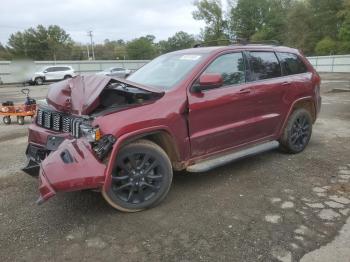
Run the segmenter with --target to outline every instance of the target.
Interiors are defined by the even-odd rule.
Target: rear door
[[[284,52],[278,52],[277,54],[281,64],[282,68],[283,75],[286,81],[291,81],[293,88],[290,96],[296,97],[300,97],[313,95],[314,86],[312,80],[312,72],[310,72],[305,64],[301,58],[297,55],[292,53]]]
[[[282,76],[282,69],[277,56],[274,51],[248,51],[247,56],[249,61],[250,73],[248,80],[253,86],[255,95],[254,98],[254,105],[256,117],[256,134],[257,138],[261,139],[275,136],[278,132],[282,123],[288,107],[288,95],[292,85],[291,80]]]
[[[45,79],[51,81],[49,80],[54,80],[55,78],[56,67],[49,67],[44,70],[45,78]]]
[[[246,71],[246,61],[242,52],[235,52],[220,55],[208,66],[202,74],[221,74],[224,81],[223,86],[215,89],[206,90],[199,93],[189,92],[188,96],[189,106],[189,130],[191,145],[192,157],[200,156],[234,147],[245,143],[253,139],[255,127],[254,118],[255,113],[253,97],[254,95],[250,84],[246,82],[245,69]]]
[[[56,67],[55,76],[55,80],[59,80],[63,79],[66,74],[67,74],[70,69],[71,68],[65,67]]]

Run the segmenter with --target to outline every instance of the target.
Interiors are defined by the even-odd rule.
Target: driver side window
[[[223,86],[227,86],[240,84],[245,82],[245,66],[244,59],[242,53],[232,53],[228,54],[224,54],[213,61],[205,71],[204,73],[209,74],[221,74],[223,81]]]

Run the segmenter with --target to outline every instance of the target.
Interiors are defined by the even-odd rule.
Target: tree
[[[11,55],[5,47],[0,43],[0,60],[9,60],[11,59]]]
[[[334,55],[337,49],[337,42],[329,37],[325,37],[325,38],[318,42],[315,49],[317,55]]]
[[[265,20],[266,13],[268,8],[267,4],[267,0],[238,0],[236,6],[231,5],[229,20],[231,34],[237,37],[242,38],[249,40],[252,36],[261,30]]]
[[[194,3],[197,10],[193,12],[193,18],[197,20],[203,20],[208,25],[202,30],[201,37],[203,41],[212,44],[210,45],[220,44],[220,39],[228,39],[228,27],[227,20],[224,19],[225,13],[222,7],[220,0],[201,0]]]
[[[157,54],[156,49],[154,42],[155,38],[153,35],[149,35],[138,38],[137,38],[131,41],[126,44],[126,49],[127,55],[129,59],[153,59],[156,55]]]
[[[170,37],[166,40],[161,41],[158,43],[159,49],[161,53],[166,53],[174,51],[188,48],[192,47],[195,43],[195,40],[194,36],[182,31],[175,33],[175,35],[171,37]]]
[[[343,6],[343,0],[308,0],[310,11],[311,16],[313,20],[312,25],[313,30],[316,35],[317,39],[321,40],[327,36],[333,39],[336,39],[341,25],[341,21],[338,15],[341,10],[342,10]]]
[[[309,5],[301,1],[297,1],[292,4],[287,14],[286,20],[285,35],[285,39],[284,43],[289,46],[297,48],[302,50],[306,54],[313,54],[316,44],[318,40],[313,30],[313,21],[312,16],[310,16],[311,11]]]
[[[237,3],[231,2],[231,9],[229,12],[229,22],[231,33],[232,35],[249,40],[277,40],[281,42],[284,40],[286,23],[285,15],[290,7],[292,0],[238,0]]]
[[[14,57],[21,58],[29,58],[37,60],[42,60],[47,59],[52,60],[61,59],[65,59],[69,58],[70,51],[73,45],[73,41],[67,33],[57,25],[52,25],[47,28],[39,24],[36,28],[30,28],[21,32],[17,32],[11,35],[8,41],[8,46],[10,51]]]

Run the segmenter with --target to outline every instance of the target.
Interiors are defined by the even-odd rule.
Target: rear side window
[[[245,82],[245,68],[244,59],[242,53],[232,53],[228,54],[225,54],[215,59],[209,66],[204,73],[212,73],[221,74],[224,83],[223,86],[235,85]]]
[[[292,75],[299,74],[307,72],[307,68],[303,61],[296,55],[291,53],[278,53],[278,56],[280,60],[282,66],[283,74],[286,75]]]
[[[49,67],[44,70],[48,72],[54,72],[55,70],[56,72],[55,67]]]
[[[68,71],[71,70],[67,67],[57,67],[56,71]]]
[[[277,58],[274,52],[250,52],[249,60],[251,72],[251,80],[254,81],[274,78],[282,76],[281,71],[281,67]]]

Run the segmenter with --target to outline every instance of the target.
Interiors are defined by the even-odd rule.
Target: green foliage
[[[127,53],[129,59],[151,59],[155,57],[157,53],[157,51],[154,43],[155,37],[152,35],[148,35],[143,37],[137,38],[127,43],[126,48]]]
[[[36,28],[30,28],[22,32],[17,32],[11,35],[8,42],[9,49],[14,57],[23,58],[29,58],[37,60],[41,60],[48,59],[52,60],[61,59],[65,59],[70,56],[70,52],[67,52],[67,50],[72,50],[73,42],[69,35],[62,29],[58,26],[52,25],[47,28],[39,24]]]
[[[170,37],[166,40],[160,41],[158,44],[160,53],[166,53],[174,51],[183,49],[190,48],[195,44],[195,40],[194,36],[182,31],[175,33],[175,35],[171,37]]]
[[[325,37],[325,38],[318,42],[315,49],[317,55],[334,55],[337,49],[337,42],[329,37]]]
[[[267,0],[238,0],[236,6],[231,5],[230,15],[229,19],[230,29],[232,32],[231,34],[236,36],[240,38],[249,39],[259,31],[262,29],[267,11],[268,11]]]
[[[127,56],[126,48],[126,44],[124,40],[120,39],[116,41],[111,41],[107,39],[106,39],[103,44],[98,44],[94,46],[95,54],[95,58],[98,60],[125,59]]]
[[[287,45],[293,47],[300,49],[306,54],[313,54],[316,45],[318,40],[314,32],[313,23],[313,19],[311,15],[311,11],[309,6],[305,2],[299,1],[295,1],[291,6],[287,14],[286,20],[285,35],[285,39],[281,42]]]
[[[215,25],[212,21],[220,21],[222,24],[221,28],[232,38],[238,37],[253,41],[272,40],[277,40],[282,44],[301,49],[308,55],[318,53],[327,53],[332,52],[343,53],[349,50],[350,32],[350,0],[244,0],[231,0],[225,17],[218,15],[226,13],[221,8],[219,1],[202,0],[195,3],[197,9],[194,18],[205,21],[207,25],[204,29],[204,37],[208,31],[218,31]],[[220,12],[204,12],[207,10],[220,10]]]
[[[328,36],[333,39],[336,39],[341,21],[338,15],[341,10],[342,12],[344,1],[342,0],[308,0],[307,2],[309,6],[310,11],[309,16],[312,17],[312,25],[313,31],[316,35],[317,39],[322,39]]]
[[[193,13],[193,19],[204,21],[206,25],[201,31],[199,38],[207,45],[224,45],[228,43],[227,39],[234,39],[238,37],[254,41],[277,40],[282,44],[300,49],[307,55],[345,54],[350,52],[350,0],[228,0],[229,4],[225,11],[220,0],[196,0],[194,4],[196,9]],[[21,32],[17,32],[11,35],[5,47],[0,44],[0,60],[4,60],[20,58],[28,58],[36,60],[87,59],[88,46],[73,42],[69,35],[58,26],[54,25],[47,27],[40,25],[35,28],[30,28]],[[121,39],[114,41],[106,39],[103,43],[95,45],[95,58],[104,60],[121,59],[151,59],[160,54],[191,47],[196,41],[195,37],[185,32],[181,31],[165,40],[155,43],[155,37],[151,35],[142,36],[127,42]],[[91,47],[89,49],[91,57]]]
[[[0,43],[0,60],[10,60],[12,58],[11,55],[5,47]]]
[[[225,14],[220,0],[200,0],[202,1],[197,1],[193,4],[196,6],[197,10],[193,12],[193,18],[197,20],[203,20],[208,25],[201,31],[201,37],[203,41],[211,44],[212,45],[220,44],[220,40],[228,38],[228,24],[226,19],[224,19]]]

